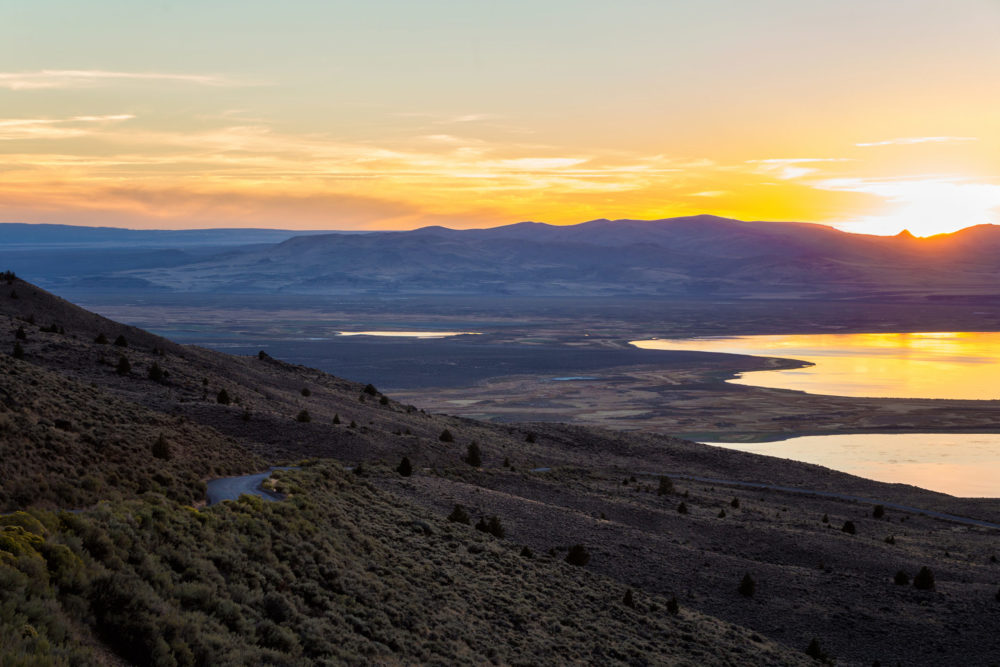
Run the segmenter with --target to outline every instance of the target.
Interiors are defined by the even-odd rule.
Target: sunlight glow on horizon
[[[731,0],[711,0],[701,7],[626,1],[613,7],[591,0],[512,1],[499,7],[432,0],[420,7],[390,0],[376,8],[338,0],[280,8],[224,0],[201,7],[169,2],[156,9],[105,0],[81,6],[68,0],[44,0],[14,10],[0,28],[0,153],[0,221],[120,226],[137,228],[270,227],[297,229],[406,229],[435,224],[459,228],[493,226],[529,220],[565,225],[592,219],[656,219],[707,213],[736,219],[812,221],[859,233],[930,235],[1000,220],[1000,132],[991,110],[1000,107],[1000,89],[983,83],[998,80],[1000,7],[984,0],[963,0],[963,13],[926,1],[875,11],[862,0],[806,7],[792,0],[769,0],[757,8]],[[178,52],[177,34],[191,47]]]

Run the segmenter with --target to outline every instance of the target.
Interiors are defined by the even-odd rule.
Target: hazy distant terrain
[[[89,232],[93,239],[101,238],[102,262],[92,261],[94,244],[66,248],[67,234],[35,235],[31,247],[4,244],[5,261],[16,271],[47,286],[212,292],[331,294],[445,294],[585,296],[640,295],[695,299],[718,298],[948,298],[956,295],[981,297],[996,294],[995,277],[1000,268],[1000,226],[984,225],[921,240],[906,234],[890,237],[849,234],[822,225],[784,222],[745,222],[708,215],[655,221],[597,220],[567,227],[528,222],[489,229],[461,230],[431,227],[405,232],[303,234],[270,230],[202,230],[186,232]],[[0,232],[7,240],[11,230],[5,226]]]

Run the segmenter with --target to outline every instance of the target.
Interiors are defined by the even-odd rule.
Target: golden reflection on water
[[[859,476],[884,482],[908,484],[961,497],[1000,497],[1000,434],[861,434],[806,436],[770,443],[706,443],[733,449],[817,464]]]
[[[915,333],[773,335],[675,340],[659,339],[632,341],[633,345],[643,349],[701,351],[790,358],[810,362],[813,366],[801,369],[747,372],[731,382],[762,387],[799,390],[811,393],[861,397],[1000,399],[1000,332],[928,332]]]

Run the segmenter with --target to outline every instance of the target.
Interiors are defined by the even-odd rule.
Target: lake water
[[[386,337],[396,337],[426,339],[446,338],[455,336],[466,335],[480,335],[475,332],[447,331],[406,331],[384,330],[374,330],[370,331],[337,331],[336,334],[342,336],[363,336]]]
[[[806,436],[771,443],[706,443],[728,448],[816,464],[878,481],[908,484],[961,497],[1000,497],[1000,434],[918,434],[858,434]]]
[[[634,346],[644,349],[702,351],[789,358],[810,362],[812,366],[800,369],[746,372],[732,382],[745,385],[805,391],[810,393],[862,397],[981,399],[1000,399],[1000,332],[941,332],[921,333],[772,335],[674,340],[660,339],[631,341]]]

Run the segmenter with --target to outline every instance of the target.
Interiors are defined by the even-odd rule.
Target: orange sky
[[[907,227],[918,236],[1000,219],[1000,4],[989,0],[808,3],[799,1],[601,2],[584,0],[484,2],[205,2],[40,2],[8,8],[0,32],[0,220],[161,228],[228,226],[343,229],[398,229],[433,224],[470,228],[529,220],[568,224],[594,218],[656,218],[705,212],[740,218],[815,221],[867,233],[895,233]]]

